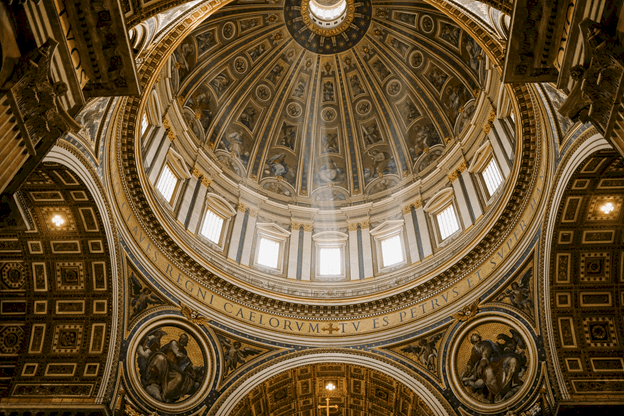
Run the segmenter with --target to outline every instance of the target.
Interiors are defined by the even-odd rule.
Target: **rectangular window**
[[[158,190],[167,201],[171,202],[171,199],[178,181],[177,177],[174,175],[169,166],[165,164],[156,185],[156,187]]]
[[[278,262],[280,250],[280,243],[276,242],[276,241],[261,237],[259,242],[259,246],[257,263],[263,266],[275,269],[279,268],[278,267]]]
[[[441,212],[436,216],[438,223],[442,240],[443,240],[450,236],[459,230],[459,226],[453,205],[449,205],[448,207]]]
[[[146,114],[143,114],[143,117],[141,123],[141,135],[143,135],[147,129],[148,127],[148,120]]]
[[[503,182],[503,178],[500,170],[495,160],[491,159],[489,163],[485,169],[482,174],[487,188],[490,196],[492,196]]]
[[[208,209],[205,216],[201,232],[201,234],[214,243],[219,244],[222,228],[224,223],[224,219],[209,209]]]
[[[342,270],[341,247],[326,247],[324,248],[320,248],[319,255],[319,275],[324,276],[338,276],[342,274]]]
[[[404,258],[401,243],[401,239],[399,235],[392,236],[381,241],[381,246],[383,261],[383,266],[387,267],[403,262]]]

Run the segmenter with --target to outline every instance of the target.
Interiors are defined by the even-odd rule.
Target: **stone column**
[[[255,230],[255,225],[257,220],[258,210],[249,208],[248,213],[247,226],[246,226],[240,262],[241,265],[249,266]]]
[[[466,229],[473,224],[473,222],[470,214],[470,210],[469,203],[463,190],[459,178],[460,174],[459,170],[455,170],[448,175],[449,179],[451,180],[457,202],[462,220]]]
[[[232,229],[231,237],[229,241],[228,258],[236,262],[238,257],[239,245],[240,245],[241,237],[242,230],[245,219],[247,208],[245,205],[239,203],[237,207],[237,211],[236,215]]]
[[[175,136],[171,137],[167,135],[168,140],[164,138],[161,140],[161,144],[159,144],[156,154],[152,163],[149,167],[149,179],[152,184],[155,185],[159,174],[163,165],[168,151],[171,144],[175,138]]]
[[[370,232],[370,223],[367,221],[359,224],[361,233],[362,243],[362,251],[364,267],[364,277],[366,278],[373,277],[373,264],[371,243]]]
[[[406,250],[410,257],[410,260],[412,264],[420,260],[416,231],[413,219],[412,212],[413,204],[409,204],[402,208],[407,237],[407,250]]]
[[[189,213],[192,212],[195,205],[202,202],[197,199],[200,188],[200,179],[202,175],[198,168],[192,168],[191,175],[181,197],[180,204],[178,210],[177,218],[188,230],[188,225],[190,221]]]
[[[155,158],[159,152],[159,148],[166,143],[163,143],[164,137],[166,132],[165,128],[161,126],[157,126],[152,133],[153,136],[148,146],[144,152],[144,160],[149,172],[151,172],[151,168]]]
[[[468,170],[466,162],[465,161],[460,165],[459,170],[461,173],[460,179],[463,183],[475,218],[475,222],[483,213],[480,200],[477,193],[476,188],[473,177]]]
[[[293,222],[291,225],[291,231],[289,248],[288,259],[288,266],[287,277],[291,279],[297,279],[297,275],[299,256],[299,251],[300,229],[302,224]]]
[[[360,270],[359,242],[358,239],[358,223],[348,223],[348,230],[349,262],[349,271],[351,280],[360,280],[361,275]]]
[[[209,187],[211,182],[207,177],[201,177],[199,189],[196,198],[196,202],[190,212],[190,219],[187,228],[194,232],[197,228],[199,222],[202,217],[202,211],[204,207],[204,201]]]
[[[432,249],[430,233],[425,213],[423,209],[423,205],[422,200],[419,199],[414,205],[417,221],[415,225],[417,228],[417,233],[420,237],[420,242],[422,246],[423,254],[423,260],[429,256],[433,253]]]
[[[311,276],[312,256],[312,234],[314,226],[313,224],[303,224],[303,236],[302,259],[301,280],[309,281]]]

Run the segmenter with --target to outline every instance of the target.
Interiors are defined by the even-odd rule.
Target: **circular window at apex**
[[[341,23],[344,18],[347,8],[347,0],[310,0],[309,4],[310,16],[313,22],[318,25],[325,28],[328,27],[332,27]]]

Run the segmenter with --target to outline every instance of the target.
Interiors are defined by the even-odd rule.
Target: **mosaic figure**
[[[429,74],[429,79],[433,86],[440,92],[442,88],[448,77],[449,76],[440,69],[436,67],[435,66]]]
[[[339,150],[338,145],[338,135],[335,133],[331,133],[330,132],[322,134],[321,138],[322,146],[322,153],[338,153]]]
[[[257,112],[255,108],[251,106],[247,106],[242,112],[240,116],[239,121],[244,125],[251,131],[252,131],[255,123],[255,118],[257,114]]]
[[[403,56],[408,52],[409,48],[409,46],[395,38],[394,37],[391,41],[391,45],[399,54]]]
[[[259,354],[263,351],[248,347],[243,347],[242,345],[238,340],[233,342],[229,339],[219,335],[218,337],[222,347],[225,362],[224,365],[224,376],[236,370],[238,366],[246,363],[245,358]]]
[[[378,129],[377,123],[371,123],[366,126],[362,125],[363,133],[363,137],[366,147],[372,145],[381,141],[382,139]]]
[[[278,80],[281,76],[283,72],[284,68],[281,65],[277,64],[279,65],[275,65],[267,77],[271,83],[276,84]]]
[[[316,181],[321,184],[334,183],[342,183],[346,178],[346,174],[344,170],[337,165],[331,157],[325,164],[320,167],[319,171],[316,176]]]
[[[297,82],[297,84],[293,91],[293,96],[297,97],[298,98],[302,98],[304,93],[305,93],[306,84],[305,80],[301,79]]]
[[[458,27],[447,24],[442,24],[441,32],[440,37],[453,45],[457,47],[459,44],[460,34],[461,30]]]
[[[472,348],[470,356],[465,364],[465,368],[461,375],[462,383],[472,392],[482,397],[490,403],[496,403],[507,399],[514,395],[521,387],[523,383],[521,376],[526,370],[527,359],[525,353],[527,347],[521,335],[515,330],[510,328],[511,336],[501,333],[497,335],[497,342],[490,340],[483,340],[480,334],[474,333],[469,337]]]
[[[173,339],[161,347],[161,339],[168,334],[163,329],[157,329],[145,335],[136,351],[141,383],[147,393],[155,399],[165,403],[174,403],[196,392],[199,388],[204,378],[204,366],[195,366],[189,356],[186,348],[189,342],[189,336],[183,332],[177,339]]]
[[[534,305],[531,299],[530,280],[532,273],[532,268],[524,274],[520,280],[520,283],[514,282],[512,283],[510,288],[506,289],[504,293],[497,298],[498,301],[502,301],[508,298],[513,306],[514,306],[529,313]]]
[[[383,80],[390,75],[390,72],[386,67],[381,60],[377,59],[372,65],[373,69],[376,71],[379,76],[381,80]]]
[[[266,48],[264,44],[260,44],[250,51],[248,53],[249,55],[254,61],[264,54],[266,50]]]
[[[364,94],[366,92],[365,91],[361,85],[359,78],[356,74],[350,76],[349,81],[354,95]]]
[[[334,101],[334,93],[333,82],[328,80],[324,82],[323,87],[323,101],[327,102],[332,101]]]
[[[281,130],[281,134],[277,144],[289,148],[290,150],[294,150],[296,137],[296,127],[284,123]]]
[[[426,338],[420,339],[417,345],[410,345],[401,349],[402,352],[413,354],[419,357],[421,364],[426,367],[430,371],[434,371],[435,373],[437,367],[438,351],[436,347],[437,342],[443,337],[443,332]]]
[[[216,45],[216,40],[214,35],[212,31],[209,31],[196,36],[197,43],[200,55],[211,48],[212,46]]]

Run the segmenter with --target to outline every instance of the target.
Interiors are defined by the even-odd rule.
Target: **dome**
[[[141,154],[148,181],[143,187],[168,236],[196,263],[218,279],[280,298],[293,296],[303,302],[321,302],[394,293],[437,278],[473,249],[498,220],[516,180],[515,127],[509,96],[502,95],[509,116],[495,127],[493,103],[505,89],[493,74],[490,58],[469,32],[431,5],[419,1],[410,5],[364,1],[342,1],[286,0],[282,3],[241,2],[224,6],[179,40],[158,78],[153,95],[143,117],[144,148]],[[163,111],[162,127],[150,129],[148,115]],[[157,144],[165,131],[172,144]],[[161,111],[155,103],[158,97],[169,105]],[[319,18],[319,7],[331,12]]]
[[[452,147],[453,142],[462,140],[475,114],[475,105],[485,80],[485,54],[477,42],[441,12],[423,2],[401,5],[346,1],[287,0],[284,4],[260,5],[248,2],[226,6],[186,37],[175,51],[172,61],[172,94],[178,97],[190,145],[201,148],[233,181],[242,181],[275,201],[313,206],[351,205],[377,199],[425,178]],[[321,7],[327,11],[327,23],[316,17]],[[339,21],[336,25],[330,24],[336,17]]]

